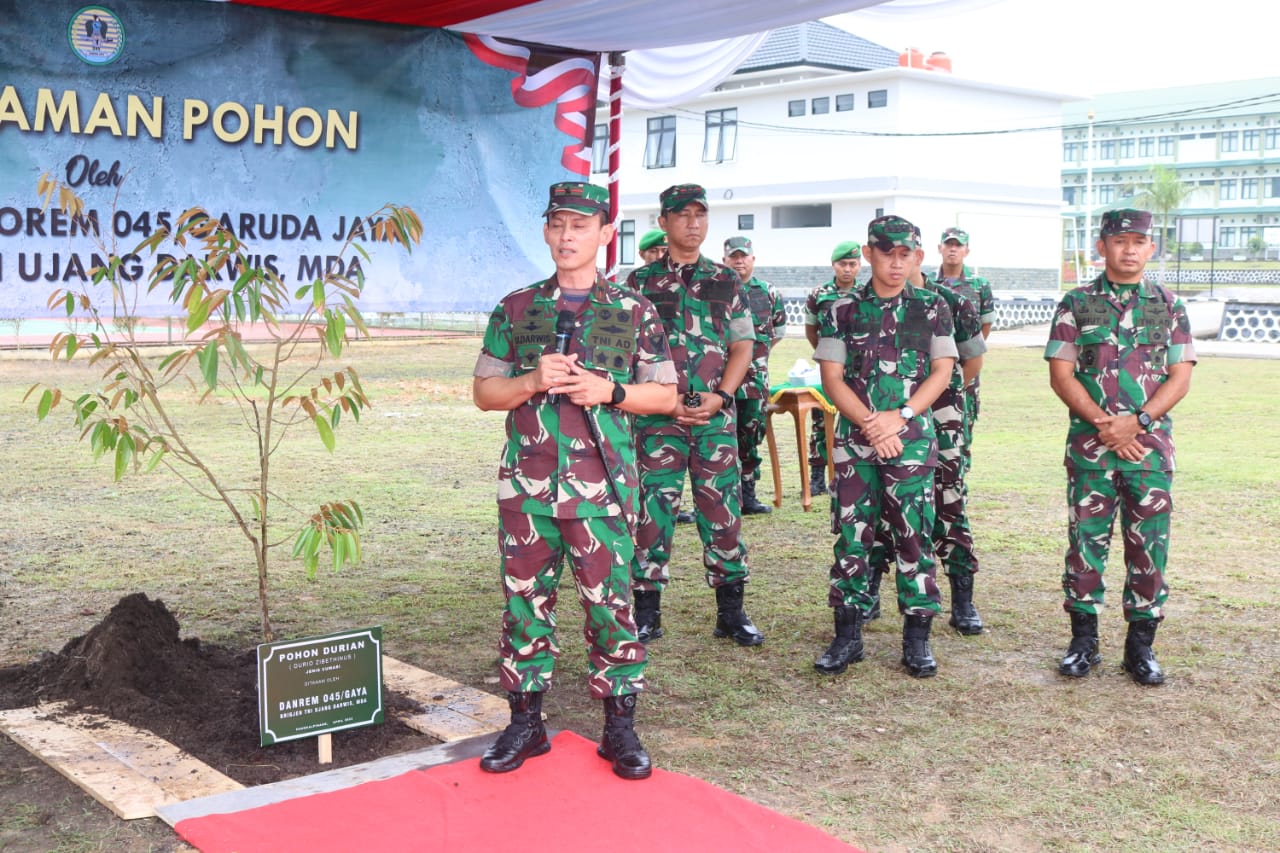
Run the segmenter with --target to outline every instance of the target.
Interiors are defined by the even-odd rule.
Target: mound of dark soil
[[[393,712],[420,710],[418,703],[391,691],[383,691],[387,723],[333,733],[333,765],[318,766],[316,742],[311,737],[260,748],[257,697],[257,651],[236,651],[179,637],[179,624],[163,603],[137,592],[118,601],[106,618],[83,636],[70,640],[59,653],[47,653],[31,664],[0,669],[0,709],[27,707],[42,702],[69,701],[72,708],[100,713],[161,736],[244,785],[255,785],[361,762],[430,745],[434,741],[393,720]]]

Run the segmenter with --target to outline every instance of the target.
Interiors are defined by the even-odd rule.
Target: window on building
[[[1137,140],[1138,148],[1138,157],[1148,158],[1154,156],[1155,146],[1155,137],[1144,137]]]
[[[792,100],[788,101],[788,116],[793,117],[804,116],[806,113],[806,101],[802,99],[797,100]]]
[[[1258,151],[1260,148],[1261,132],[1256,129],[1242,131],[1242,140],[1241,147],[1243,151]]]
[[[1218,245],[1223,248],[1234,248],[1238,245],[1237,229],[1234,227],[1223,227],[1219,229],[1219,236]]]
[[[1112,204],[1115,199],[1116,189],[1115,185],[1103,185],[1096,188],[1095,192],[1097,196],[1095,204],[1100,205]]]
[[[608,124],[595,124],[592,151],[592,173],[602,173],[608,171]]]
[[[1080,188],[1074,187],[1063,187],[1063,200],[1065,204],[1073,206],[1076,204],[1077,190]]]
[[[1257,237],[1261,236],[1261,229],[1253,226],[1240,227],[1239,233],[1240,247],[1244,248],[1248,248],[1251,240]]]
[[[832,204],[784,205],[776,206],[771,209],[772,228],[797,228],[830,227],[832,222]]]
[[[1131,159],[1135,157],[1136,141],[1132,138],[1126,138],[1119,141],[1118,145],[1119,157],[1122,159]]]
[[[814,97],[811,102],[811,111],[813,115],[826,114],[830,112],[830,101],[829,97]]]
[[[835,101],[835,108],[837,112],[854,110],[855,106],[855,96],[851,93],[845,94],[837,94]]]
[[[645,166],[650,169],[661,168],[670,168],[676,166],[676,117],[672,115],[651,118],[647,119],[647,136],[645,154]]]
[[[1266,129],[1263,135],[1264,148],[1267,150],[1274,150],[1280,147],[1280,129]]]
[[[741,231],[754,230],[754,214],[741,214],[737,216],[738,230]]]
[[[886,107],[888,102],[888,91],[883,89],[881,90],[872,90],[868,92],[868,108],[879,108]]]
[[[1220,152],[1234,152],[1239,150],[1239,133],[1234,130],[1229,132],[1222,132],[1219,136],[1219,146]]]
[[[623,265],[634,265],[636,258],[636,235],[635,220],[628,219],[619,222],[619,255],[618,264]]]
[[[1158,140],[1158,152],[1159,156],[1171,156],[1175,153],[1176,137],[1172,136],[1160,136]]]
[[[1064,142],[1063,147],[1063,161],[1070,163],[1078,162],[1079,158],[1079,145],[1075,142]]]
[[[882,207],[876,207],[873,219],[874,218],[878,218],[884,216],[884,210]]]
[[[1241,199],[1258,199],[1258,187],[1259,179],[1255,178],[1245,178],[1241,180]]]
[[[1098,159],[1103,160],[1111,160],[1115,159],[1115,140],[1103,140],[1097,143],[1098,147]]]
[[[1280,198],[1280,177],[1270,177],[1263,179],[1264,198]]]
[[[710,110],[705,113],[705,129],[703,162],[720,163],[734,160],[736,151],[737,113],[735,109]]]
[[[1234,200],[1238,198],[1239,183],[1234,179],[1219,180],[1219,201]]]

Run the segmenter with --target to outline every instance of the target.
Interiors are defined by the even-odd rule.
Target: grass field
[[[705,586],[694,531],[678,528],[670,589],[664,597],[665,637],[651,645],[650,688],[641,701],[637,724],[657,766],[694,774],[871,850],[1280,850],[1280,538],[1279,360],[1202,359],[1189,396],[1176,411],[1178,451],[1169,615],[1155,646],[1170,679],[1161,689],[1140,689],[1118,668],[1124,629],[1118,606],[1120,565],[1112,559],[1113,590],[1101,621],[1104,664],[1091,678],[1069,682],[1055,673],[1069,634],[1059,583],[1065,527],[1062,445],[1066,421],[1037,350],[1001,350],[988,354],[971,480],[971,511],[982,564],[975,597],[989,631],[978,638],[935,630],[939,677],[921,682],[905,676],[898,662],[900,622],[891,612],[867,629],[867,659],[834,679],[815,674],[811,663],[830,639],[826,570],[832,541],[826,512],[802,513],[790,423],[778,430],[787,493],[782,509],[744,522],[752,569],[746,608],[768,639],[760,648],[742,649],[711,637],[715,598]],[[500,597],[495,557],[495,471],[502,440],[502,414],[477,412],[469,397],[478,340],[360,344],[349,351],[374,405],[359,424],[343,423],[333,457],[308,434],[276,460],[277,485],[300,507],[338,496],[358,499],[368,518],[363,566],[308,582],[282,553],[275,564],[273,621],[281,638],[382,624],[390,654],[493,693]],[[10,522],[0,529],[0,665],[25,661],[94,625],[122,594],[141,590],[168,603],[189,636],[245,647],[259,640],[253,568],[230,523],[165,473],[112,482],[109,463],[94,464],[67,422],[39,424],[20,400],[30,383],[53,378],[71,388],[91,381],[88,367],[0,356],[0,491]],[[545,707],[552,726],[598,736],[600,709],[586,698],[579,609],[568,594],[561,599],[561,668]],[[238,464],[235,411],[216,402],[181,410],[213,456]],[[807,351],[803,341],[786,340],[773,356],[782,371]],[[620,821],[662,820],[661,815],[615,813]]]

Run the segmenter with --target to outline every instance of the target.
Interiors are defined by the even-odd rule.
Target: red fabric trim
[[[556,102],[554,125],[576,141],[563,149],[561,163],[570,171],[583,176],[589,175],[591,165],[590,142],[594,121],[597,85],[600,64],[599,55],[539,45],[529,45],[465,33],[464,40],[475,56],[488,64],[517,74],[511,85],[513,99],[518,106],[536,108]]]
[[[442,28],[466,21],[537,3],[540,0],[439,0],[411,3],[400,0],[232,0],[234,3],[310,14],[359,19],[407,25]]]

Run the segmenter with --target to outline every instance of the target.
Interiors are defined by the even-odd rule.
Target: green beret
[[[837,261],[849,258],[860,259],[861,248],[861,244],[854,240],[848,240],[838,244],[833,251],[831,257],[831,262],[834,263]]]
[[[638,250],[642,252],[657,247],[666,246],[666,233],[660,229],[653,229],[646,232],[640,239],[638,246]]]

